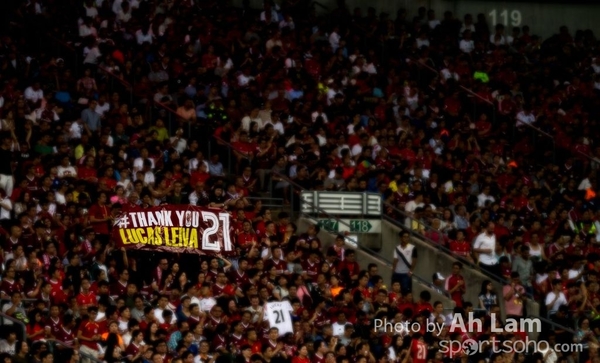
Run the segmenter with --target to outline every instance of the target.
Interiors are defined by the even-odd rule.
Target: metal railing
[[[491,117],[492,119],[492,124],[495,124],[497,119],[497,109],[495,103],[481,96],[472,90],[462,85],[457,86],[463,91],[471,98],[475,98],[484,103],[492,107]],[[427,64],[416,59],[412,59],[412,63],[417,65],[421,69],[425,69],[430,72],[434,74],[438,77],[442,76],[440,71],[439,71]],[[473,102],[472,105],[472,121],[475,122],[478,118],[478,112],[477,103]],[[418,75],[420,81],[421,76],[420,71]]]
[[[542,150],[546,148],[542,147],[538,147],[536,135],[538,134],[548,138],[552,145],[552,157],[553,161],[556,161],[556,144],[555,137],[552,135],[531,124],[522,124],[527,126],[531,131],[531,137],[532,143],[537,150]],[[472,98],[476,98],[480,101],[487,104],[492,107],[492,124],[496,125],[497,115],[497,108],[495,103],[481,96],[472,90],[459,84],[459,88]],[[413,62],[420,68],[426,69],[437,76],[441,76],[439,71],[427,64],[414,59]],[[600,159],[594,157],[579,151],[577,152],[593,162],[600,163]],[[473,121],[477,121],[477,104],[473,102]],[[513,129],[513,143],[515,140],[515,132],[517,128],[516,125]]]
[[[52,56],[63,59],[68,67],[73,70],[73,74],[77,79],[80,74],[80,64],[83,60],[82,59],[83,55],[78,52],[77,48],[68,42],[62,39],[60,39],[48,33],[38,34],[38,47],[41,51],[42,47],[51,47],[53,51]]]
[[[314,212],[315,211],[319,212],[317,217],[326,217],[331,220],[334,220],[340,224],[346,226],[350,230],[352,230],[351,225],[338,217],[329,213],[320,207],[306,200],[302,200],[301,202],[309,205],[312,212],[314,213],[307,214],[303,213],[301,208],[299,208],[298,215],[293,214],[293,218],[303,215],[309,219],[315,219]],[[383,262],[387,267],[392,268],[392,262],[388,256],[383,256],[376,251],[359,243],[359,241],[351,237],[345,237],[362,250],[368,252],[371,256],[376,258]],[[296,183],[288,177],[280,173],[272,171],[272,173],[287,182],[290,186],[290,189],[294,194],[293,189],[297,189],[299,191],[298,195],[299,197],[302,191],[306,191],[306,189]],[[431,285],[426,279],[413,273],[412,276],[427,286]]]
[[[360,249],[368,253],[368,254],[382,262],[386,267],[393,268],[392,263],[388,256],[382,256],[376,251],[359,243],[358,240],[350,236],[345,236],[347,240],[348,240],[354,244]],[[326,211],[318,206],[308,201],[304,200],[301,202],[309,205],[313,211],[318,211],[318,217],[326,217],[331,220],[334,220],[338,223],[345,226],[350,230],[352,230],[351,225],[338,217],[330,214]],[[271,172],[290,184],[290,190],[297,189],[299,196],[301,191],[306,191],[306,189],[296,183],[288,177],[277,172]],[[413,273],[412,276],[425,285],[430,286],[431,284],[423,277]],[[308,219],[314,220],[315,216],[312,213],[304,216]],[[300,209],[297,216],[293,215],[292,219],[304,214]]]
[[[249,163],[252,159],[253,154],[250,152],[245,152],[236,148],[233,144],[220,138],[215,135],[211,135],[208,145],[208,154],[210,158],[214,153],[218,154],[220,159],[227,171],[228,176],[234,173],[237,166],[237,160],[235,160],[235,152],[239,153],[243,156],[241,157],[247,159]]]
[[[179,119],[181,118],[178,114],[176,110],[161,102],[155,101],[152,95],[149,96],[153,98],[148,102],[149,108],[149,122],[155,124],[157,119],[162,118],[159,113],[154,111],[158,111],[163,110],[166,112],[166,121],[164,118],[163,120],[169,132],[169,135],[173,135],[176,130],[179,126]],[[191,132],[191,123],[187,122],[188,126],[186,131],[189,139]]]
[[[305,203],[309,204],[312,209],[318,211],[319,215],[326,216],[331,219],[336,220],[337,222],[350,228],[350,224],[342,220],[335,216],[331,215],[324,210],[318,206],[306,201]],[[290,190],[296,189],[300,192],[306,189],[296,183],[288,177],[277,172],[271,172],[275,175],[285,180],[290,184]],[[302,214],[299,210],[298,212],[294,211],[292,215],[292,219],[296,219],[298,217]],[[350,237],[347,239],[358,246],[358,241]],[[306,215],[307,218],[311,219],[315,219],[315,215]],[[298,197],[300,194],[298,192]]]
[[[124,95],[129,95],[129,104],[133,104],[133,87],[129,82],[124,79],[122,75],[118,75],[104,67],[103,65],[98,65],[97,70],[101,72],[107,76],[107,80],[109,80],[107,83],[111,92],[118,92]]]
[[[283,204],[283,200],[282,198],[262,197],[246,197],[245,199],[249,200],[250,201],[259,201],[261,202],[263,207],[271,209],[278,209],[282,208]]]
[[[10,316],[3,312],[0,312],[0,326],[5,326],[5,320],[9,320],[13,325],[18,325],[20,328],[21,337],[21,341],[26,341],[27,339],[27,331],[26,326],[24,322],[20,320]]]
[[[382,216],[383,219],[400,228],[408,232],[413,236],[417,237],[438,250],[460,261],[465,266],[467,266],[481,273],[491,280],[500,284],[506,285],[510,282],[498,276],[492,274],[463,257],[453,253],[450,249],[445,246],[444,234],[440,232],[440,241],[436,241],[414,229],[408,228],[404,222],[407,220],[411,221],[414,219],[394,206],[384,201],[384,207],[392,209],[394,213],[399,214],[402,218],[402,222],[385,213]],[[432,226],[422,221],[417,221],[427,230],[434,230]],[[527,294],[528,298],[533,295]]]

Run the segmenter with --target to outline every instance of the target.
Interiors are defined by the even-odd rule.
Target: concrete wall
[[[379,273],[387,284],[391,281],[393,252],[399,240],[398,235],[402,228],[382,219],[381,234],[360,234],[358,243],[361,248],[356,248],[357,260],[363,267],[374,262],[378,267]],[[443,295],[438,293],[422,282],[431,283],[431,277],[436,271],[447,277],[450,276],[453,263],[459,260],[439,250],[423,240],[413,235],[411,241],[418,249],[418,262],[415,271],[417,278],[413,278],[413,296],[418,296],[422,290],[427,290],[432,294],[432,302],[438,300],[443,302],[445,308],[450,309],[454,307],[454,302]],[[483,282],[490,279],[478,270],[469,266],[464,266],[462,274],[467,283],[467,289],[464,300],[477,304],[479,292]],[[318,236],[324,249],[330,246],[335,242],[335,235],[322,230]],[[539,303],[529,299],[526,303],[527,316],[539,316]],[[504,299],[502,297],[502,283],[493,281],[502,311],[504,312]],[[310,219],[301,218],[297,220],[298,230],[305,230],[312,223]],[[532,339],[537,337],[537,332],[529,332]],[[365,247],[371,251],[366,252]],[[505,313],[501,316],[505,318]]]
[[[419,257],[415,271],[418,276],[424,276],[429,283],[434,272],[438,272],[447,277],[451,275],[452,264],[458,260],[433,247],[428,243],[413,236],[411,240],[413,244],[417,247]],[[478,301],[478,297],[483,280],[490,280],[479,271],[465,267],[463,270],[463,275],[468,285],[466,291],[465,300],[475,303]],[[386,221],[382,222],[382,248],[380,254],[382,256],[391,256],[388,258],[393,258],[393,252],[396,246],[399,241],[398,234],[402,229]],[[502,292],[502,286],[499,284],[495,284],[497,293]]]
[[[357,262],[366,268],[369,264],[374,263],[378,266],[379,273],[384,280],[386,285],[389,286],[392,274],[391,265],[391,261],[387,261],[366,251],[356,248]],[[418,296],[423,291],[430,291],[432,298],[432,302],[437,301],[441,301],[446,309],[452,309],[455,305],[453,301],[445,296],[437,292],[422,282],[417,278],[413,278],[413,296]],[[318,236],[323,247],[326,248],[334,244],[335,238],[334,234],[321,230]],[[380,241],[379,234],[364,234],[359,236],[359,243],[362,247],[362,243],[363,238],[375,244],[374,240]],[[305,230],[311,223],[311,219],[301,218],[297,220],[298,230]],[[355,247],[348,244],[349,249]],[[419,277],[425,280],[424,275]]]
[[[459,260],[435,248],[428,243],[414,236],[410,239],[418,249],[419,258],[415,272],[418,276],[426,276],[430,279],[434,272],[439,272],[446,277],[451,274],[452,264]],[[476,304],[478,301],[478,297],[483,281],[490,279],[478,270],[465,265],[462,274],[467,282],[467,290],[465,296],[465,300]],[[389,256],[393,257],[393,250],[398,242],[398,234],[401,228],[387,221],[383,221],[381,237],[382,241],[381,250],[379,256]],[[528,300],[526,307],[528,315],[539,316],[539,305],[536,301]],[[497,282],[493,282],[498,297],[502,296],[502,289],[503,285]],[[502,310],[504,310],[504,299],[500,298],[499,300]]]
[[[576,29],[592,29],[597,35],[600,31],[600,24],[597,20],[597,15],[600,10],[600,4],[573,4],[567,1],[549,4],[543,1],[523,2],[519,1],[463,0],[380,0],[375,3],[368,0],[346,0],[348,6],[351,11],[356,7],[362,8],[364,14],[369,6],[375,7],[378,12],[388,12],[394,19],[397,9],[406,8],[411,19],[416,14],[418,8],[422,6],[436,10],[438,19],[442,17],[443,12],[449,10],[461,19],[467,13],[471,13],[475,18],[478,13],[485,14],[490,25],[496,25],[492,22],[502,23],[509,27],[529,25],[533,33],[546,38],[557,32],[560,25],[567,25],[571,30],[573,34]],[[318,0],[318,2],[333,10],[336,6],[336,0]],[[261,8],[263,0],[249,0],[252,8]],[[233,4],[240,6],[242,0],[233,0]],[[319,6],[318,11],[323,12]]]

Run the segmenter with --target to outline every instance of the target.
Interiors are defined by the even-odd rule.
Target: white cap
[[[434,275],[436,279],[441,280],[445,280],[445,278],[441,273],[437,272]]]

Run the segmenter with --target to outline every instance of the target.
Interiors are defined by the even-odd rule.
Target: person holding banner
[[[92,206],[89,211],[89,221],[96,235],[96,238],[100,240],[104,245],[108,244],[111,223],[114,219],[111,213],[111,207],[107,204],[108,198],[106,192],[100,192],[98,196],[97,204]]]

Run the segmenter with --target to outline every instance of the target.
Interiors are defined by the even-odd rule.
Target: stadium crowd
[[[600,85],[597,40],[591,30],[572,33],[565,27],[547,40],[534,35],[535,29],[488,25],[484,15],[439,13],[421,7],[415,15],[400,9],[395,15],[347,8],[343,0],[323,16],[306,0],[265,1],[263,9],[234,8],[216,0],[17,0],[3,2],[0,49],[0,218],[2,242],[2,312],[25,324],[27,340],[22,342],[20,325],[4,320],[0,350],[2,362],[76,362],[96,357],[105,362],[373,363],[486,362],[599,362],[600,319],[597,171],[600,157],[598,119]],[[297,208],[298,187],[319,190],[367,191],[382,194],[387,214],[468,262],[508,282],[502,291],[494,291],[492,283],[483,283],[478,301],[462,301],[468,284],[461,275],[462,263],[454,264],[451,276],[434,275],[435,285],[455,302],[454,315],[478,310],[485,327],[480,333],[446,327],[434,332],[425,331],[426,322],[450,322],[453,316],[427,292],[412,296],[411,275],[419,256],[406,231],[399,236],[392,281],[383,281],[376,266],[358,266],[355,252],[344,247],[344,236],[338,236],[333,246],[321,246],[318,225],[299,232],[285,211],[275,216],[259,200],[268,192]],[[165,203],[215,207],[227,210],[235,221],[237,257],[231,258],[145,253],[116,248],[110,236],[113,221],[123,210],[138,210]],[[522,317],[525,299],[536,299],[552,319],[567,329],[550,329],[543,335],[549,342],[582,343],[585,352],[557,352],[549,346],[532,354],[521,354],[515,349],[495,353],[491,344],[472,356],[462,349],[443,351],[440,341],[495,338],[515,348],[526,332],[491,332],[492,316],[500,312],[501,298],[507,317]],[[290,301],[293,332],[283,335],[268,323],[263,306],[268,301]],[[374,329],[373,320],[384,317],[394,322],[417,322],[424,330],[409,333]]]

